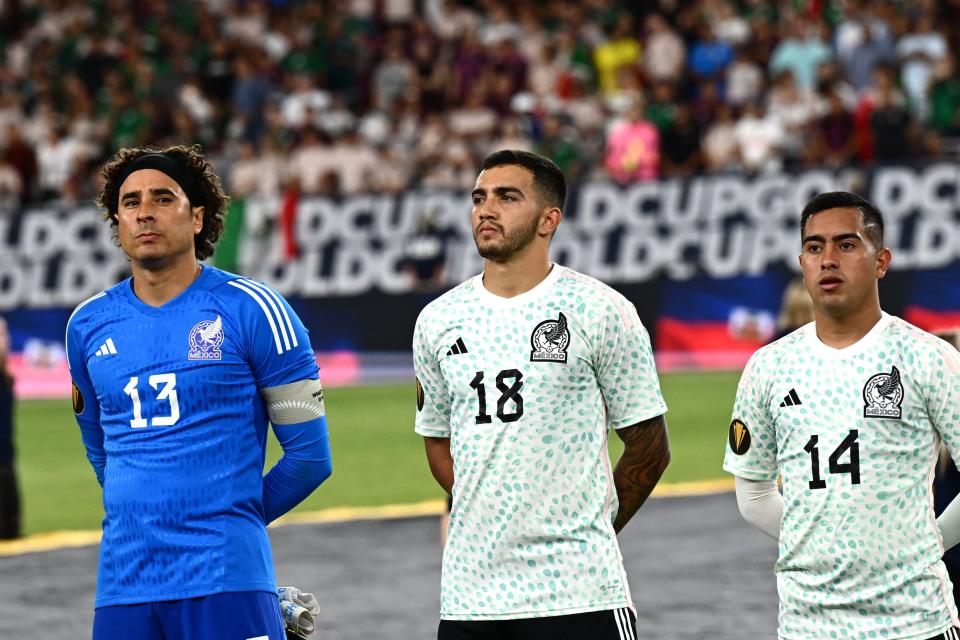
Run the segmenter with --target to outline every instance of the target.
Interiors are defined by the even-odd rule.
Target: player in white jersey
[[[647,334],[631,302],[599,281],[548,261],[549,243],[562,217],[567,182],[552,161],[528,152],[504,150],[493,153],[484,162],[473,192],[472,227],[485,270],[428,305],[418,317],[414,338],[414,360],[418,381],[417,433],[424,436],[429,464],[437,481],[453,498],[448,541],[444,552],[438,639],[467,638],[636,638],[634,611],[616,535],[647,498],[669,461],[663,401]],[[625,441],[625,453],[612,470],[606,446],[610,427]]]
[[[960,638],[951,585],[941,559],[944,550],[960,541],[960,510],[954,502],[935,520],[931,486],[941,440],[956,454],[960,449],[960,355],[945,342],[881,310],[877,287],[891,263],[891,251],[883,246],[883,218],[873,205],[853,193],[833,192],[814,197],[802,211],[800,265],[815,308],[815,321],[756,352],[741,375],[723,468],[736,476],[737,501],[745,519],[779,541],[779,557],[775,566],[780,602],[778,633],[782,640],[847,639],[927,640]],[[783,496],[775,488],[778,474],[782,478]]]

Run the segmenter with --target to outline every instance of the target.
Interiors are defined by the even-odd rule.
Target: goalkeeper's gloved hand
[[[294,587],[281,587],[276,590],[288,640],[303,640],[314,632],[316,619],[319,615],[320,609],[317,601],[313,594],[303,592]]]

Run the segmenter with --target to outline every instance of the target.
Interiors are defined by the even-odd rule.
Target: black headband
[[[162,153],[150,153],[137,158],[127,164],[117,178],[118,192],[116,207],[119,210],[120,187],[133,172],[145,169],[152,169],[157,170],[167,175],[178,183],[190,202],[191,206],[202,206],[205,202],[204,193],[197,181],[190,172],[177,161]]]

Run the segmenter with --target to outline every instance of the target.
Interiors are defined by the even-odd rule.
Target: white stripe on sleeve
[[[277,354],[283,354],[283,349],[274,319],[266,305],[260,297],[258,293],[236,281],[230,281],[229,284],[245,292],[255,300],[261,308],[266,317],[273,335],[275,342]]]
[[[286,307],[280,299],[280,297],[271,289],[260,283],[252,281],[245,281],[266,292],[271,297],[275,299],[280,310],[278,314],[278,320],[279,318],[279,313],[282,313],[284,319],[290,335],[294,347],[298,347],[298,340],[288,313]]]
[[[274,300],[269,289],[257,282],[245,278],[242,283],[250,287],[260,293],[266,300],[272,309],[285,345],[285,350],[291,350],[291,345],[290,340],[282,318],[280,310]],[[282,302],[280,306],[282,309]]]

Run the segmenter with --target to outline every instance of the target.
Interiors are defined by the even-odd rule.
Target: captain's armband
[[[261,394],[265,401],[270,421],[275,425],[298,424],[326,416],[322,389],[319,379],[304,379],[297,382],[261,389]]]

